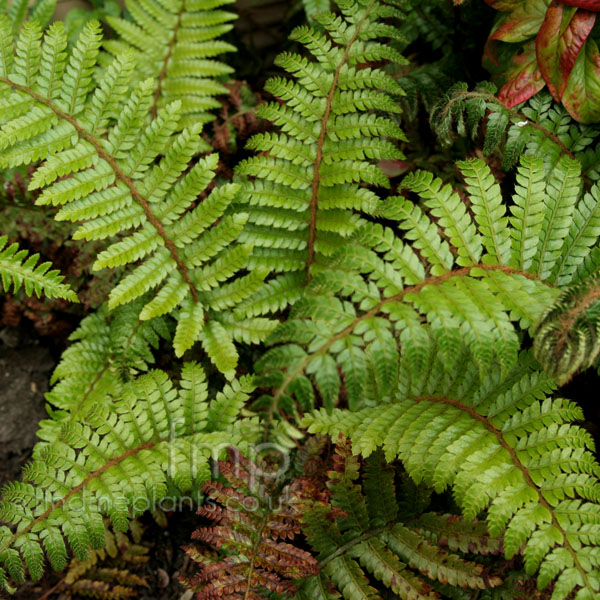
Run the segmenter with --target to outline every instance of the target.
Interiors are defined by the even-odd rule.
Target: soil
[[[28,334],[12,328],[5,327],[0,330],[0,485],[19,478],[21,468],[31,455],[31,450],[36,440],[37,423],[46,416],[44,405],[44,394],[47,390],[49,376],[56,362],[50,350]]]

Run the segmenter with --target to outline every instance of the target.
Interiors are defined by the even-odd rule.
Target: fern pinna
[[[39,297],[43,292],[48,298],[63,298],[74,302],[78,301],[77,295],[67,284],[63,283],[64,277],[56,270],[50,270],[52,264],[48,262],[38,264],[39,254],[30,255],[26,250],[22,249],[15,243],[7,245],[7,236],[0,236],[0,275],[4,291],[8,293],[11,289],[15,294],[22,286],[28,295],[35,294]]]
[[[226,598],[230,600],[266,600],[268,592],[276,592],[288,596],[296,591],[293,581],[317,573],[317,562],[310,553],[289,543],[300,533],[299,518],[303,501],[301,491],[291,486],[283,486],[270,466],[261,462],[256,464],[241,455],[237,449],[228,448],[228,461],[219,461],[219,473],[227,483],[209,482],[204,485],[205,504],[199,508],[198,514],[214,522],[211,526],[199,528],[192,534],[192,538],[218,549],[225,556],[219,561],[207,549],[197,545],[188,546],[185,551],[199,566],[199,570],[192,578],[183,579],[184,585],[194,591],[197,600],[211,600],[215,598]]]
[[[302,26],[294,30],[290,39],[301,42],[315,58],[314,62],[293,52],[281,54],[275,62],[296,80],[274,77],[267,82],[265,89],[283,101],[263,104],[257,110],[258,115],[273,122],[281,132],[259,134],[250,139],[248,147],[261,153],[238,164],[237,173],[246,178],[239,209],[249,212],[249,220],[241,239],[255,245],[249,264],[282,273],[243,307],[242,314],[262,314],[294,302],[300,295],[303,284],[311,278],[322,257],[330,255],[357,227],[361,213],[373,214],[379,198],[363,184],[389,187],[388,180],[375,164],[374,160],[403,157],[391,140],[403,139],[403,134],[392,117],[401,110],[393,97],[403,93],[395,81],[381,69],[363,66],[368,63],[384,60],[403,63],[404,59],[389,45],[374,41],[380,38],[395,38],[400,34],[382,19],[401,16],[396,0],[342,0],[338,2],[341,14],[326,13],[314,16],[321,28]]]
[[[66,423],[52,442],[40,442],[34,449],[34,460],[25,467],[22,482],[9,483],[4,487],[0,507],[0,519],[10,525],[0,527],[0,587],[11,590],[11,582],[23,583],[26,571],[31,579],[40,579],[46,558],[54,569],[61,570],[66,566],[67,550],[65,539],[78,560],[87,560],[89,550],[104,547],[104,525],[102,517],[106,514],[116,531],[127,531],[129,518],[140,514],[160,501],[168,492],[167,483],[181,495],[211,478],[209,462],[232,443],[242,448],[256,438],[257,428],[251,419],[238,418],[253,389],[251,378],[232,381],[209,400],[207,380],[202,369],[196,363],[185,363],[177,389],[163,371],[154,370],[125,385],[120,394],[109,402],[92,407],[77,420]]]
[[[589,433],[571,423],[583,418],[581,408],[565,399],[548,397],[556,386],[551,378],[537,370],[531,358],[522,354],[518,365],[504,375],[495,369],[483,375],[466,358],[468,351],[464,350],[459,357],[461,367],[449,372],[439,351],[433,343],[423,369],[415,371],[407,358],[400,361],[398,382],[387,402],[355,412],[335,408],[330,414],[323,409],[304,418],[310,432],[349,436],[354,453],[368,457],[381,447],[388,462],[399,458],[412,479],[440,492],[450,487],[466,519],[473,519],[484,510],[492,538],[503,534],[503,549],[507,558],[522,553],[527,573],[537,575],[539,589],[554,582],[553,600],[592,599],[600,594],[600,499],[598,477],[599,467],[592,453],[594,444]]]
[[[237,17],[234,13],[218,9],[225,5],[232,4],[234,0],[126,0],[125,5],[132,20],[110,16],[106,17],[108,24],[119,34],[120,38],[105,40],[104,47],[116,58],[131,50],[138,66],[136,76],[140,81],[149,78],[154,80],[152,111],[155,115],[158,110],[174,101],[181,101],[179,129],[212,120],[214,116],[207,111],[220,107],[220,103],[214,96],[228,93],[227,88],[216,78],[231,73],[232,69],[224,63],[213,59],[220,54],[237,50],[234,46],[216,38],[233,29],[231,21]]]
[[[141,310],[140,317],[143,321],[173,312],[179,322],[172,342],[179,357],[199,339],[218,369],[232,377],[238,359],[233,340],[258,341],[273,328],[266,319],[232,320],[230,311],[259,288],[267,272],[262,268],[248,271],[235,280],[231,278],[246,267],[252,246],[235,243],[246,222],[246,212],[223,216],[239,190],[239,185],[229,183],[214,189],[202,202],[194,204],[213,178],[217,155],[206,156],[187,168],[192,157],[206,147],[197,124],[176,133],[180,122],[181,101],[175,101],[159,109],[154,119],[150,113],[155,84],[147,79],[131,89],[130,84],[135,66],[132,53],[121,54],[109,65],[95,90],[92,76],[101,42],[98,22],[87,23],[71,53],[66,53],[66,34],[61,23],[52,24],[41,42],[41,32],[35,22],[26,23],[14,41],[8,20],[1,20],[0,77],[2,120],[0,127],[0,166],[9,167],[43,161],[30,182],[30,188],[42,190],[36,204],[60,206],[56,219],[83,222],[74,235],[75,239],[100,240],[119,235],[120,239],[98,254],[93,268],[135,265],[110,293],[109,309],[131,302],[152,289],[152,296]]]

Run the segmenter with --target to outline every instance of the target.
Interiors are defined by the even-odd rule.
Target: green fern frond
[[[251,429],[243,429],[243,418],[236,427],[231,427],[231,419],[235,419],[254,387],[250,378],[232,381],[213,400],[209,401],[205,374],[197,364],[185,363],[178,390],[163,371],[154,370],[126,384],[111,404],[96,405],[81,419],[64,424],[58,437],[50,443],[40,442],[35,448],[35,459],[24,468],[23,481],[4,486],[0,511],[0,519],[16,528],[4,526],[0,529],[0,572],[3,587],[8,587],[8,577],[17,583],[23,582],[26,570],[32,580],[42,577],[45,556],[52,567],[59,570],[65,568],[67,555],[66,540],[78,560],[86,560],[89,550],[103,547],[105,541],[103,515],[107,515],[116,531],[126,531],[129,520],[158,502],[175,488],[182,494],[210,478],[210,461],[232,444],[243,445],[252,441]]]
[[[378,61],[406,62],[392,47],[378,42],[377,38],[397,36],[396,29],[381,22],[384,17],[402,16],[390,2],[374,0],[367,2],[338,2],[342,15],[327,13],[314,16],[322,28],[302,26],[294,30],[290,38],[302,44],[314,58],[288,52],[280,55],[275,62],[294,79],[271,78],[265,88],[283,102],[264,103],[256,110],[259,116],[273,122],[279,132],[254,136],[247,146],[261,154],[245,160],[238,166],[237,173],[244,177],[244,189],[239,198],[247,203],[237,209],[249,212],[249,221],[241,239],[255,245],[251,263],[284,273],[271,285],[288,287],[292,282],[299,288],[319,269],[324,257],[328,256],[355,231],[360,222],[360,213],[372,214],[379,200],[366,186],[389,187],[389,182],[373,161],[401,158],[402,154],[392,142],[405,137],[392,117],[401,110],[395,99],[403,90],[382,69],[363,66]],[[263,300],[251,298],[249,314],[257,314]],[[299,289],[281,300],[281,305],[294,302],[300,295]]]
[[[578,371],[592,366],[600,353],[600,302],[600,289],[597,275],[593,275],[567,288],[556,301],[544,314],[536,326],[534,341],[534,349],[536,356],[546,371],[562,383],[566,382]]]
[[[526,571],[531,575],[537,573],[540,590],[555,581],[553,599],[564,600],[574,591],[577,598],[592,598],[600,593],[600,561],[597,550],[600,543],[598,528],[600,491],[597,476],[599,468],[591,452],[594,446],[590,435],[571,423],[582,418],[581,408],[565,399],[547,397],[555,387],[549,377],[533,369],[525,355],[513,371],[503,376],[493,370],[480,377],[478,368],[463,362],[461,368],[447,373],[441,352],[433,346],[425,370],[415,374],[409,366],[401,366],[402,380],[392,401],[373,410],[368,408],[355,412],[336,409],[329,414],[323,409],[303,419],[311,433],[326,433],[335,438],[342,433],[351,439],[353,452],[367,457],[380,447],[389,461],[399,458],[412,478],[440,492],[450,487],[466,519],[472,519],[485,510],[490,534],[495,537],[503,533],[505,557],[523,554]]]
[[[17,32],[27,20],[35,20],[43,29],[49,24],[56,9],[57,0],[37,0],[33,2],[29,0],[13,0],[7,8],[7,1],[5,0],[0,3],[0,12],[5,14],[12,25],[13,31]]]
[[[79,419],[95,406],[110,405],[113,398],[119,396],[125,383],[138,374],[146,372],[154,362],[153,350],[157,349],[160,339],[170,339],[170,329],[165,317],[142,322],[138,317],[144,303],[143,299],[109,312],[104,304],[93,314],[83,319],[79,327],[69,338],[74,343],[64,351],[50,381],[53,387],[45,396],[51,407],[50,418],[39,423],[38,437],[49,442],[58,437],[65,423]]]
[[[143,306],[139,316],[144,321],[170,313],[177,314],[179,323],[173,342],[178,357],[201,339],[211,360],[231,375],[237,361],[237,351],[231,348],[225,364],[215,349],[234,344],[227,328],[210,322],[247,299],[245,293],[232,294],[226,304],[219,287],[247,267],[250,245],[235,245],[248,218],[246,213],[224,216],[239,190],[237,183],[214,188],[202,202],[194,204],[213,178],[218,159],[214,154],[200,159],[188,168],[191,158],[207,146],[200,136],[200,124],[181,130],[181,101],[175,101],[160,108],[154,119],[149,115],[155,85],[149,79],[130,89],[135,70],[132,52],[121,53],[108,67],[94,92],[92,75],[101,42],[99,25],[92,21],[85,26],[72,52],[67,54],[64,27],[58,22],[48,29],[40,53],[27,46],[20,62],[20,41],[16,42],[16,56],[7,50],[0,81],[3,102],[15,107],[14,111],[4,113],[0,128],[0,163],[5,167],[45,160],[31,179],[30,189],[40,189],[37,204],[59,206],[57,220],[83,221],[74,234],[74,239],[97,240],[120,236],[97,256],[93,268],[98,269],[134,265],[109,295],[109,309],[129,303],[152,291],[151,299]],[[6,20],[1,25],[5,43],[10,49],[11,37]],[[267,272],[262,269],[253,279],[265,278]]]
[[[359,598],[381,598],[380,592],[373,587],[375,582],[403,600],[422,600],[439,598],[432,582],[449,582],[457,588],[478,589],[493,588],[502,582],[497,576],[487,574],[482,566],[464,559],[454,553],[443,550],[435,542],[431,542],[410,524],[411,514],[401,513],[394,478],[394,469],[384,464],[382,453],[376,453],[367,460],[361,479],[359,459],[351,453],[350,445],[344,440],[338,440],[334,462],[334,470],[329,472],[327,486],[331,494],[330,504],[324,505],[317,503],[303,518],[303,530],[318,556],[321,572],[304,583],[296,598],[323,598],[342,597],[348,600]],[[470,531],[486,529],[484,524],[476,523]],[[460,530],[460,522],[456,522],[456,531]]]
[[[275,331],[266,342],[272,346],[255,365],[267,388],[274,389],[269,413],[274,418],[279,408],[290,414],[304,411],[316,401],[331,409],[342,397],[352,410],[390,400],[399,376],[397,363],[400,352],[418,374],[425,368],[432,336],[443,359],[443,368],[451,373],[464,360],[474,361],[482,374],[494,367],[506,374],[517,363],[521,330],[535,335],[536,325],[562,292],[552,284],[554,270],[571,256],[598,260],[590,251],[600,232],[592,231],[582,239],[575,253],[570,238],[563,235],[568,228],[577,231],[579,205],[590,211],[596,204],[597,188],[580,198],[581,180],[571,159],[563,157],[549,181],[545,184],[542,160],[525,155],[517,173],[517,190],[509,212],[488,166],[477,159],[458,163],[469,195],[464,199],[429,173],[415,172],[405,177],[402,186],[421,197],[423,209],[405,197],[389,198],[380,214],[405,232],[402,240],[391,228],[365,222],[352,239],[353,243],[329,259],[329,268],[314,276],[305,296],[294,305],[288,321]],[[306,377],[315,389],[307,396]],[[569,281],[577,276],[572,265]],[[463,348],[469,348],[469,358],[463,356]],[[269,405],[263,397],[261,406]]]
[[[105,19],[120,37],[104,41],[104,48],[116,58],[131,50],[138,66],[136,78],[139,82],[151,77],[155,82],[153,88],[152,111],[155,116],[158,110],[175,101],[181,102],[179,129],[213,120],[214,116],[210,111],[220,107],[220,102],[214,97],[230,92],[219,80],[233,71],[230,67],[216,59],[219,55],[237,50],[232,44],[216,39],[233,29],[231,21],[237,18],[235,14],[221,9],[222,6],[232,4],[234,0],[127,0],[125,3],[130,19],[109,16]]]
[[[53,265],[49,262],[39,263],[39,254],[30,255],[26,250],[20,249],[17,243],[7,245],[8,238],[4,234],[0,239],[0,275],[5,293],[11,291],[16,294],[22,287],[28,296],[35,295],[40,298],[43,293],[49,298],[62,298],[74,302],[79,302],[77,295],[68,284],[63,283],[64,277],[58,270],[50,270]]]

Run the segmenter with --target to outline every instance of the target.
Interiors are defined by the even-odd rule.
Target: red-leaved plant
[[[561,102],[569,113],[577,120],[584,123],[598,121],[600,117],[600,53],[594,32],[599,33],[596,24],[597,13],[600,9],[600,0],[486,0],[487,4],[502,13],[497,20],[487,41],[483,62],[485,67],[493,73],[501,86],[498,96],[509,108],[527,100],[546,85],[556,101]]]

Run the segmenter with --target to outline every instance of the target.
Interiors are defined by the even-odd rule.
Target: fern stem
[[[532,280],[539,280],[536,276],[526,272],[503,265],[490,265],[478,263],[473,265],[445,273],[441,275],[427,278],[417,284],[404,288],[399,294],[382,300],[371,309],[358,317],[342,331],[332,337],[320,347],[306,357],[292,370],[288,372],[285,378],[274,394],[265,423],[264,438],[266,442],[269,434],[270,425],[277,410],[280,397],[286,392],[288,387],[316,356],[323,354],[337,341],[351,334],[358,324],[377,315],[386,304],[402,300],[407,294],[420,292],[426,285],[439,285],[454,277],[468,277],[473,269],[479,269],[485,271],[501,271],[508,274],[518,274]]]
[[[311,267],[314,261],[314,247],[316,238],[317,214],[320,180],[320,169],[323,158],[323,148],[327,131],[327,126],[331,112],[334,94],[335,94],[342,69],[347,62],[352,46],[359,36],[362,27],[375,1],[371,0],[361,19],[357,24],[355,30],[346,47],[342,58],[335,70],[331,86],[327,98],[324,113],[321,122],[321,128],[316,147],[316,155],[313,167],[312,196],[310,206],[311,219],[310,222],[308,246],[307,273],[307,285],[311,280]]]
[[[567,533],[558,520],[551,506],[547,501],[539,487],[534,482],[526,466],[521,462],[515,449],[509,445],[503,437],[502,432],[498,429],[484,416],[480,414],[473,408],[458,401],[443,397],[419,397],[410,399],[415,402],[426,402],[450,405],[469,414],[475,420],[479,422],[491,433],[496,437],[500,445],[506,450],[515,466],[522,474],[528,486],[535,490],[537,494],[539,504],[545,508],[551,516],[553,526],[559,531],[563,538],[563,543],[572,557],[573,563],[580,572],[586,586],[590,589],[596,589],[589,580],[588,574],[579,561],[577,553],[570,542]]]
[[[187,267],[180,256],[174,243],[168,236],[162,224],[152,211],[149,204],[141,195],[136,188],[131,178],[126,175],[121,169],[114,158],[107,153],[100,142],[80,125],[75,118],[57,107],[49,100],[41,96],[26,86],[18,84],[4,77],[0,77],[0,82],[30,96],[36,101],[45,105],[59,117],[73,126],[79,136],[84,139],[93,146],[99,157],[109,164],[113,170],[116,179],[124,183],[129,190],[133,198],[142,208],[146,217],[162,239],[171,256],[175,262],[183,280],[189,288],[193,299],[196,304],[199,300],[196,289],[190,278]]]
[[[157,79],[156,89],[154,95],[152,109],[152,115],[154,119],[157,116],[158,104],[162,91],[162,84],[167,74],[168,64],[175,46],[177,39],[177,35],[182,23],[182,16],[185,9],[185,2],[182,0],[176,23],[172,37],[169,43],[167,52],[163,61],[162,67]]]
[[[244,600],[250,600],[253,598],[249,594],[253,592],[252,585],[252,578],[255,567],[255,560],[259,546],[262,540],[263,532],[269,520],[270,512],[266,512],[263,518],[251,551],[249,569],[248,573],[246,577],[247,581],[247,587],[244,596]]]

